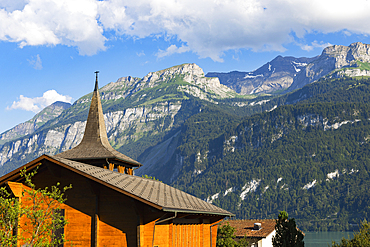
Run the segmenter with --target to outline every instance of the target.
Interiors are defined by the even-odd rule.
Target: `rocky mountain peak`
[[[235,71],[227,73],[210,72],[205,76],[210,77],[217,77],[220,79],[221,83],[233,89],[240,94],[248,94],[269,93],[288,88],[292,84],[294,76],[315,58],[304,58],[306,57],[297,58],[289,56],[283,57],[279,55],[271,61],[265,64],[256,70],[249,72],[243,72]]]
[[[370,45],[357,42],[349,45],[350,46],[336,45],[330,46],[325,48],[320,56],[309,64],[295,77],[290,90],[298,89],[309,83],[315,82],[316,81],[323,77],[336,78],[347,76],[370,76],[370,71],[365,66],[361,67],[361,63],[370,63]]]
[[[194,80],[194,77],[203,77],[204,73],[202,69],[197,65],[193,63],[189,63],[191,64],[184,64],[176,66],[171,67],[166,69],[155,72],[151,72],[146,75],[143,79],[143,81],[147,82],[164,81],[179,76],[183,77],[183,80],[189,82],[189,83]]]
[[[349,66],[353,65],[357,61],[366,62],[370,61],[370,44],[364,44],[360,42],[350,44],[349,46],[336,45],[330,46],[324,49],[322,53],[322,58],[320,59],[325,59],[334,58],[334,66],[336,70],[345,66]]]

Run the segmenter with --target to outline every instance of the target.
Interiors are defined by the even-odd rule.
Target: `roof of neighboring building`
[[[91,103],[87,121],[83,138],[81,142],[75,147],[69,150],[63,152],[56,155],[58,157],[69,159],[77,161],[90,160],[102,160],[111,159],[115,160],[124,164],[128,164],[132,166],[142,166],[142,164],[127,156],[115,150],[110,144],[108,140],[100,98],[98,88],[98,83],[96,79],[94,92],[91,101]]]
[[[235,233],[236,237],[245,237],[243,236],[254,238],[265,238],[275,230],[275,226],[276,222],[274,219],[252,219],[250,220],[232,220],[224,221],[220,224],[223,225],[227,223],[227,222],[233,227],[236,229]],[[261,229],[259,230],[254,230],[254,223],[261,223]]]
[[[43,155],[38,158],[19,168],[7,174],[0,178],[0,184],[17,178],[19,175],[19,171],[27,166],[27,170],[32,169],[37,166],[45,160],[66,168],[106,186],[149,205],[166,212],[180,212],[206,214],[214,215],[233,216],[233,214],[229,212],[191,195],[163,183],[159,181],[121,173],[79,162],[70,160],[55,156]]]

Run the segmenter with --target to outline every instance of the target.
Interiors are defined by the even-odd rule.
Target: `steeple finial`
[[[96,74],[96,78],[94,91],[97,91],[98,89],[98,75],[99,71],[95,71],[94,73]]]

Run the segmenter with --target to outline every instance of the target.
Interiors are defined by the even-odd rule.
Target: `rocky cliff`
[[[21,137],[27,135],[31,134],[50,120],[55,118],[59,116],[63,111],[69,108],[71,104],[64,102],[58,101],[45,108],[37,114],[30,120],[26,122],[19,124],[11,129],[1,134],[0,135],[0,145],[7,142]]]
[[[325,48],[320,56],[319,56],[310,63],[297,74],[289,90],[294,90],[300,88],[307,84],[318,80],[323,77],[334,78],[338,78],[346,76],[352,77],[353,76],[370,76],[370,45],[358,42],[350,45],[349,46],[335,45]]]

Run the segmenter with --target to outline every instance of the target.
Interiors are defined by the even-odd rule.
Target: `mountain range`
[[[272,93],[276,92],[281,93],[285,91],[290,91],[301,88],[305,85],[313,82],[323,77],[334,78],[341,78],[347,76],[351,77],[356,76],[370,76],[370,69],[369,65],[370,59],[370,46],[359,42],[351,44],[347,47],[338,45],[330,46],[324,49],[321,55],[311,58],[304,58],[285,57],[279,56],[256,70],[251,72],[241,72],[235,71],[227,73],[223,73],[211,72],[207,73],[206,77],[218,77],[221,83],[233,89],[237,92],[244,95],[248,94],[263,93]]]
[[[148,74],[144,78],[123,77],[99,89],[101,96],[104,114],[109,140],[114,148],[144,164],[134,174],[152,176],[236,214],[238,218],[275,218],[280,210],[285,210],[296,219],[303,230],[348,230],[370,215],[369,176],[370,165],[369,152],[370,128],[369,95],[370,91],[369,66],[370,44],[355,43],[348,46],[332,46],[325,48],[321,55],[313,58],[278,57],[253,72],[208,73],[206,76],[201,68],[195,64],[184,64]],[[55,154],[74,147],[81,141],[86,121],[91,94],[87,94],[72,104],[57,102],[46,108],[29,121],[18,125],[0,135],[0,173],[4,174],[45,153]]]

